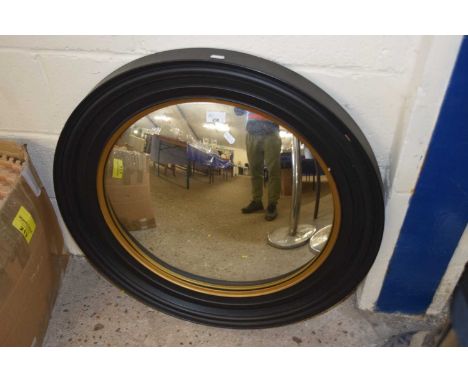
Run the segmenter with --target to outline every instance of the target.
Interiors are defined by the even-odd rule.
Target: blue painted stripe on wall
[[[377,304],[377,309],[382,311],[415,314],[424,313],[429,306],[468,221],[468,38],[464,36],[452,75],[416,188],[411,200],[384,282]]]

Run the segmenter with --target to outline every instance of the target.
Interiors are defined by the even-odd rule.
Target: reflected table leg
[[[186,187],[188,190],[190,185],[189,182],[191,170],[191,163],[189,159],[187,162],[186,179]]]
[[[321,180],[320,167],[315,159],[314,158],[315,171],[317,178],[317,185],[316,196],[314,212],[314,220],[317,219],[319,208],[320,198],[321,184]]]

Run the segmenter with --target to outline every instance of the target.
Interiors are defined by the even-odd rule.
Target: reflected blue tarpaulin
[[[187,157],[190,161],[209,167],[219,169],[224,169],[232,167],[232,163],[230,160],[221,158],[218,154],[203,151],[189,144],[187,147]]]
[[[187,165],[188,161],[205,166],[217,169],[222,169],[231,168],[234,164],[228,159],[223,159],[216,153],[201,145],[187,143],[164,137],[153,134],[151,144],[151,159],[157,163],[168,164]]]

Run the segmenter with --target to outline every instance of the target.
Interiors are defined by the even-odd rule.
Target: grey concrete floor
[[[326,312],[298,323],[272,329],[240,330],[216,328],[188,322],[157,311],[136,300],[106,280],[81,256],[72,256],[70,260],[50,322],[44,345],[49,346],[380,346],[402,333],[433,330],[441,325],[443,318],[433,319],[363,312],[356,308],[354,295]]]
[[[185,174],[177,171],[177,177],[157,177],[152,170],[151,185],[152,208],[154,212],[157,226],[154,228],[130,232],[134,239],[155,255],[159,259],[174,267],[195,275],[217,280],[257,282],[280,276],[297,269],[313,259],[314,255],[309,249],[307,245],[287,250],[275,248],[267,244],[268,233],[278,228],[289,226],[291,196],[282,196],[278,203],[278,218],[268,223],[264,218],[264,213],[243,214],[239,211],[251,201],[251,178],[244,176],[237,176],[224,181],[221,176],[217,176],[214,184],[208,184],[207,177],[198,174],[192,180],[190,190],[185,189]],[[333,203],[327,182],[323,182],[318,219],[314,220],[315,192],[312,191],[312,183],[303,183],[301,215],[300,224],[314,224],[318,229],[333,222]],[[264,205],[268,204],[265,196]]]

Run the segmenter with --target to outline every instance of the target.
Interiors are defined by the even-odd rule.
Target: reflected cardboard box
[[[281,195],[286,196],[291,196],[292,194],[292,169],[290,168],[282,168],[281,171]]]
[[[9,141],[0,141],[0,346],[38,346],[42,343],[68,258],[65,252],[62,234],[49,198],[30,160],[25,147]]]
[[[106,164],[105,181],[105,193],[112,209],[118,220],[123,227],[130,231],[142,230],[156,227],[156,224],[151,199],[149,169],[149,158],[148,154],[132,150],[128,150],[124,147],[114,147]]]

